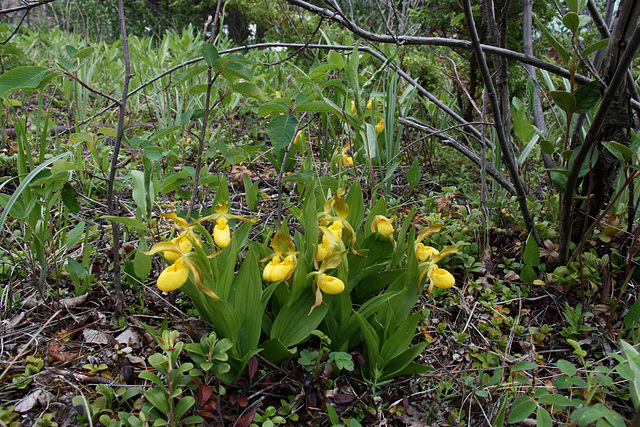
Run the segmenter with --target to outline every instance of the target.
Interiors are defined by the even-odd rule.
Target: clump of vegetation
[[[157,3],[158,8],[176,19],[155,22],[147,11],[133,24],[127,14],[142,4],[119,1],[117,13],[91,1],[69,13],[55,7],[56,18],[76,23],[65,30],[2,25],[0,96],[2,103],[0,262],[3,341],[0,421],[8,425],[190,425],[234,423],[239,426],[311,423],[348,426],[409,423],[495,425],[522,423],[619,426],[637,422],[640,304],[637,300],[638,222],[638,101],[632,101],[638,32],[604,31],[596,8],[568,0],[560,12],[526,4],[488,10],[489,4],[396,5],[370,1],[351,11],[351,2],[312,3],[295,0],[278,9],[263,2],[234,1],[235,13],[202,1],[194,5],[202,23],[183,25],[186,2]],[[240,30],[252,18],[267,43],[237,47]],[[624,2],[612,28],[635,28],[633,6]],[[102,36],[78,17],[95,12],[111,24]],[[521,14],[526,36],[521,40],[498,24]],[[528,75],[509,76],[509,59],[524,65]],[[17,9],[27,12],[40,6],[36,1]],[[239,10],[252,11],[234,22]]]

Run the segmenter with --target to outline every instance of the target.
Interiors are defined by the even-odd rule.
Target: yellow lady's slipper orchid
[[[231,237],[230,229],[228,225],[228,219],[238,219],[247,222],[254,222],[255,220],[250,219],[228,213],[228,202],[225,201],[216,205],[214,209],[217,213],[199,219],[197,222],[202,222],[208,220],[212,220],[216,221],[216,225],[214,229],[214,241],[219,247],[224,248],[229,245]]]
[[[356,109],[355,100],[352,100],[351,103],[350,113],[353,114],[357,113],[356,112]]]
[[[216,225],[214,229],[214,240],[217,245],[222,248],[226,248],[230,243],[230,230],[228,226],[226,218],[221,217],[216,220]]]
[[[415,251],[417,259],[421,262],[426,261],[430,258],[439,254],[438,250],[430,246],[426,246],[419,241],[415,246]]]
[[[345,285],[343,281],[335,277],[324,274],[321,274],[318,279],[318,288],[324,293],[333,295],[338,294],[344,291]]]
[[[376,125],[375,124],[375,129],[376,133],[380,133],[384,131],[384,120],[382,117]]]
[[[268,263],[263,272],[263,278],[265,281],[274,282],[288,279],[292,275],[297,263],[296,255],[290,255],[284,258],[284,261],[278,254]]]
[[[305,139],[304,134],[302,130],[300,130],[296,135],[296,136],[294,139],[293,143],[300,151],[301,147],[298,145]]]
[[[178,246],[183,253],[186,253],[191,251],[193,247],[192,243],[187,236],[186,231],[170,241],[172,243]],[[163,254],[166,260],[172,262],[176,261],[180,256],[174,252],[170,252],[168,251]]]
[[[177,258],[174,263],[161,272],[157,280],[157,286],[160,291],[169,292],[178,289],[187,281],[189,273],[189,266],[185,264],[182,258]]]
[[[354,162],[353,157],[346,154],[342,154],[341,159],[343,166],[350,167],[354,167]]]
[[[368,101],[367,106],[366,106],[368,110],[371,110],[372,108],[373,98],[370,98]]]
[[[260,262],[270,261],[263,271],[263,278],[265,281],[274,282],[291,278],[297,264],[296,250],[295,245],[290,237],[279,229],[271,241],[270,245],[274,253]]]
[[[448,271],[444,269],[440,268],[435,264],[428,269],[427,275],[429,279],[432,286],[439,288],[446,289],[450,288],[455,285],[455,280],[453,275]]]
[[[339,219],[335,221],[334,221],[330,227],[329,226],[329,230],[333,233],[335,241],[337,241],[337,242],[342,240],[342,234],[344,226],[343,221]]]
[[[382,215],[376,215],[372,221],[371,228],[372,232],[379,232],[379,233],[393,241],[394,240],[393,231],[394,233],[394,228],[392,224],[395,221],[396,217],[388,218]]]

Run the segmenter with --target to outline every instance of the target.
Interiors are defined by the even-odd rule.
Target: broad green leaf
[[[146,231],[150,231],[148,227],[141,221],[135,218],[124,217],[104,215],[100,217],[105,220],[114,221],[120,223],[124,225],[142,230]]]
[[[177,80],[175,85],[178,85],[199,75],[207,71],[209,67],[206,65],[202,65],[190,69],[183,73],[176,75]]]
[[[96,48],[92,47],[86,47],[76,52],[71,58],[72,59],[83,59],[93,54]]]
[[[384,381],[392,379],[398,376],[413,375],[433,370],[430,366],[413,363],[413,360],[424,351],[424,350],[429,343],[423,342],[414,345],[404,351],[392,360],[383,362],[385,366],[383,370],[384,374],[380,380]]]
[[[185,396],[180,398],[174,409],[174,418],[176,421],[180,420],[189,409],[193,406],[195,402],[195,398],[192,396]]]
[[[322,100],[311,100],[313,101],[304,102],[296,106],[295,109],[296,112],[326,112],[330,113],[334,112],[334,108],[326,102]]]
[[[215,47],[212,44],[206,43],[202,47],[202,51],[203,57],[206,63],[211,67],[215,67],[218,63],[219,59],[219,55]]]
[[[178,125],[174,126],[161,129],[152,135],[150,138],[151,141],[163,138],[164,137],[177,131],[182,129],[182,127]]]
[[[395,330],[382,346],[380,353],[382,360],[387,363],[400,354],[405,351],[415,336],[418,322],[420,321],[419,313],[416,313],[404,320]]]
[[[240,328],[236,344],[239,354],[243,356],[258,347],[261,331],[262,318],[264,314],[259,308],[261,305],[262,279],[256,258],[255,252],[252,247],[244,259],[240,268],[233,281],[233,291],[230,296],[229,301],[236,311],[240,324]]]
[[[145,239],[141,239],[141,240],[133,260],[134,267],[134,271],[137,277],[138,278],[143,280],[147,277],[150,272],[152,268],[152,258],[142,253],[144,251],[148,251],[149,249],[148,245]]]
[[[635,303],[632,305],[627,313],[624,317],[624,328],[629,330],[637,325],[640,320],[640,299],[637,299]]]
[[[49,71],[43,67],[33,67],[19,67],[11,69],[0,76],[0,98],[13,91],[20,89],[34,89],[39,86]]]
[[[609,38],[606,38],[593,43],[583,50],[582,55],[586,57],[599,50],[600,49],[607,47],[609,42]]]
[[[535,369],[539,366],[535,363],[526,361],[522,361],[515,364],[511,367],[511,371],[525,371],[533,369]]]
[[[581,114],[587,113],[589,111],[598,103],[601,98],[600,91],[600,83],[597,81],[592,81],[577,90],[574,95],[576,102],[575,112]]]
[[[275,146],[274,150],[280,150],[286,147],[293,139],[295,135],[295,131],[298,125],[298,119],[293,115],[281,115],[272,119],[267,127],[266,132],[269,137]]]
[[[407,180],[410,185],[409,193],[411,193],[418,184],[421,178],[419,158],[416,156],[413,161],[407,173]]]
[[[513,118],[514,132],[521,142],[525,144],[529,142],[531,137],[531,133],[533,128],[529,120],[525,114],[525,108],[519,109]]]
[[[277,101],[276,101],[260,105],[258,108],[258,117],[264,117],[273,113],[278,113],[285,112],[288,107],[281,102]]]
[[[271,338],[279,338],[283,345],[288,348],[295,346],[306,340],[310,335],[312,331],[316,329],[326,314],[328,306],[325,304],[315,308],[310,315],[309,312],[314,303],[315,299],[310,287],[307,292],[302,293],[299,299],[293,301],[287,306],[282,309],[274,321],[271,331]]]
[[[577,105],[577,101],[574,95],[569,92],[565,91],[551,91],[550,94],[551,97],[556,104],[569,115],[574,113]]]
[[[145,187],[145,183],[144,172],[137,170],[133,170],[131,173],[132,179],[131,183],[132,187],[132,196],[136,205],[137,216],[146,220],[147,206],[147,196],[146,198],[147,190]]]
[[[556,362],[557,367],[561,370],[559,371],[563,372],[566,375],[571,376],[575,376],[577,372],[577,368],[570,362],[567,361],[563,359],[561,359]]]
[[[510,400],[506,397],[503,397],[503,400],[498,413],[496,417],[492,423],[492,427],[503,427],[504,425],[505,417],[507,406],[508,400]]]
[[[553,422],[551,416],[548,411],[544,408],[543,407],[539,407],[537,408],[536,417],[536,423],[538,427],[553,427]]]
[[[77,276],[84,280],[88,276],[88,272],[86,268],[79,262],[72,258],[68,257],[67,260],[67,268],[70,274]]]
[[[555,148],[552,142],[546,139],[542,139],[541,141],[540,139],[540,147],[542,151],[543,152],[547,154],[552,154],[555,152]]]
[[[158,410],[167,416],[169,413],[169,405],[167,396],[163,390],[159,388],[150,388],[145,394],[145,398]]]
[[[624,158],[633,156],[633,151],[627,146],[614,141],[603,141],[602,143],[609,152],[613,155],[622,163],[624,163]]]
[[[233,85],[233,90],[239,93],[249,96],[253,97],[257,97],[263,94],[263,92],[254,82],[244,82],[240,82]]]
[[[253,76],[250,70],[242,64],[238,62],[225,62],[222,68],[221,73],[230,83],[234,82],[236,77],[249,81],[253,80]]]
[[[277,338],[267,340],[262,343],[261,346],[263,350],[260,354],[268,360],[273,363],[278,363],[287,358],[295,356],[297,352],[295,347],[290,349],[283,345],[281,341]]]
[[[68,233],[67,238],[65,245],[66,248],[69,249],[73,248],[82,238],[85,228],[85,222],[80,222]]]
[[[536,409],[537,405],[535,401],[528,396],[518,396],[515,400],[512,406],[508,419],[508,423],[518,423],[522,421],[526,418]]]
[[[531,232],[527,239],[527,240],[523,256],[523,260],[525,264],[533,266],[537,266],[540,262],[540,251]]]
[[[342,55],[336,51],[332,50],[330,50],[328,56],[328,63],[332,64],[333,65],[338,69],[343,69],[344,67],[344,59]]]
[[[78,214],[80,211],[80,206],[77,199],[77,194],[75,190],[69,183],[70,182],[65,182],[61,190],[61,198],[65,207],[73,214]]]
[[[578,421],[580,426],[586,426],[604,417],[603,411],[599,407],[598,409],[599,404],[597,404],[592,407],[584,407],[576,410],[571,413],[571,418],[576,421]]]
[[[563,23],[568,29],[572,31],[576,31],[579,28],[580,24],[580,17],[577,13],[573,12],[568,12],[568,13],[564,15],[562,19]]]
[[[568,398],[562,395],[558,394],[547,394],[538,398],[538,403],[545,405],[552,405],[558,408],[568,407],[573,405],[572,401]]]

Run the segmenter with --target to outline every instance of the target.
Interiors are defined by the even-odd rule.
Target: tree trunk
[[[633,113],[630,107],[630,88],[626,79],[619,90],[605,117],[605,121],[597,143],[598,158],[589,174],[585,175],[578,193],[586,197],[578,201],[573,210],[573,223],[571,233],[572,240],[576,242],[581,240],[585,231],[589,228],[603,208],[608,204],[615,189],[615,182],[621,166],[618,160],[602,145],[601,141],[614,141],[628,146],[630,142],[630,135]],[[640,22],[640,0],[623,0],[619,8],[609,42],[608,51],[603,68],[602,76],[605,82],[609,83],[628,44],[629,38]]]

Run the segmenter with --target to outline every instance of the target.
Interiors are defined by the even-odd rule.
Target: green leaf
[[[131,183],[132,187],[132,196],[134,201],[136,205],[137,216],[141,218],[146,219],[147,207],[147,190],[145,187],[145,181],[144,172],[137,170],[133,170],[131,173],[132,179]]]
[[[252,247],[249,251],[233,281],[233,291],[230,296],[229,301],[237,313],[240,326],[236,343],[237,351],[241,357],[258,347],[261,332],[262,318],[264,314],[261,309],[262,279],[261,274],[259,270],[255,252]]]
[[[525,108],[520,108],[515,115],[513,119],[514,132],[521,142],[525,144],[529,142],[531,137],[531,134],[533,127],[530,122],[525,113],[526,113]]]
[[[273,113],[278,113],[285,112],[288,107],[280,101],[276,101],[260,105],[258,108],[258,117],[264,117]]]
[[[624,328],[629,330],[636,326],[640,320],[640,299],[637,299],[635,303],[631,306],[624,318]]]
[[[533,266],[537,266],[540,262],[540,251],[539,249],[531,232],[527,239],[527,240],[523,256],[523,262],[528,265]]]
[[[335,67],[340,70],[344,68],[344,59],[342,55],[336,51],[335,50],[331,50],[328,55],[327,62]]]
[[[215,47],[212,44],[206,43],[202,46],[202,51],[203,57],[206,63],[211,67],[216,67],[219,60],[219,55]]]
[[[323,100],[312,100],[310,101],[301,103],[295,107],[295,112],[321,112],[334,113],[334,108]]]
[[[587,56],[595,52],[600,49],[607,47],[609,42],[609,38],[606,38],[593,43],[583,50],[582,55],[586,57]]]
[[[537,368],[539,366],[535,363],[526,361],[522,361],[515,364],[511,367],[511,371],[525,371]]]
[[[451,26],[455,26],[457,24],[465,18],[465,14],[464,13],[460,13],[451,20]]]
[[[286,147],[293,139],[295,135],[295,131],[298,125],[298,119],[293,115],[280,115],[271,120],[266,130],[267,135],[275,145],[275,150],[280,150]]]
[[[179,400],[174,409],[174,417],[175,421],[179,421],[189,409],[193,406],[195,402],[195,398],[192,396],[184,396]]]
[[[577,105],[577,101],[574,95],[569,92],[565,91],[551,91],[550,94],[551,97],[556,104],[569,115],[574,113]]]
[[[0,218],[0,231],[2,228],[9,213],[16,202],[22,195],[25,190],[38,175],[43,170],[56,161],[70,155],[66,152],[52,158],[39,165],[24,178],[18,187],[6,203],[3,205],[4,209]],[[31,201],[35,202],[35,197]]]
[[[543,152],[547,154],[552,154],[555,152],[555,148],[552,142],[546,139],[542,139],[541,141],[540,139],[540,147],[542,151]]]
[[[568,398],[562,395],[558,394],[546,394],[546,395],[539,397],[538,400],[539,403],[545,405],[552,405],[561,408],[568,407],[573,405],[572,401]]]
[[[183,73],[176,75],[177,80],[175,85],[178,85],[199,75],[208,70],[210,68],[206,65],[202,65],[190,69]]]
[[[420,313],[416,313],[404,320],[395,330],[382,346],[380,353],[381,358],[387,363],[406,350],[416,333],[417,325],[420,319]]]
[[[144,280],[147,277],[151,270],[152,266],[152,258],[142,253],[142,251],[148,251],[149,249],[147,242],[143,238],[139,245],[133,260],[134,271],[138,279]]]
[[[413,161],[407,173],[407,180],[410,185],[409,193],[411,193],[418,184],[421,178],[419,157],[415,156]]]
[[[561,55],[567,63],[570,59],[570,55],[566,48],[551,34],[547,28],[546,24],[540,21],[534,13],[533,17],[536,25],[549,41]]]
[[[536,409],[537,405],[535,401],[528,396],[520,396],[515,399],[507,421],[510,423],[517,423],[522,421],[525,419]]]
[[[544,408],[543,407],[539,407],[537,408],[536,417],[536,423],[538,427],[553,427],[553,422],[551,416],[548,411]]]
[[[338,415],[336,411],[331,404],[327,403],[326,406],[327,415],[328,415],[330,421],[333,426],[340,425],[340,420]]]
[[[83,59],[93,54],[96,48],[92,47],[86,47],[76,52],[71,58],[72,59]]]
[[[498,413],[492,424],[492,427],[503,427],[504,425],[506,411],[507,405],[509,399],[506,397],[504,397]]]
[[[18,67],[10,70],[1,75],[0,76],[0,97],[4,96],[9,93],[19,89],[34,89],[38,87],[49,72],[45,67]]]
[[[577,13],[573,12],[568,12],[568,13],[564,15],[562,19],[563,23],[568,29],[572,31],[576,31],[579,28],[580,24],[580,17]]]
[[[149,231],[149,228],[140,220],[133,218],[104,215],[100,217],[105,220],[114,221],[120,223],[124,225],[146,231]]]
[[[67,238],[65,245],[66,248],[69,249],[73,248],[82,238],[85,228],[85,222],[80,222],[68,233]]]
[[[71,213],[76,214],[80,213],[80,206],[77,200],[77,194],[75,190],[69,183],[70,182],[65,182],[61,190],[61,198],[65,206]]]
[[[627,146],[614,141],[603,141],[602,143],[604,147],[622,163],[625,161],[625,157],[629,157],[633,156],[633,151]]]
[[[592,81],[577,90],[574,95],[576,102],[575,112],[581,114],[587,113],[589,111],[598,103],[601,97],[600,92],[601,87],[599,81]]]
[[[597,404],[592,407],[584,407],[576,410],[571,413],[571,418],[574,420],[579,422],[580,426],[585,426],[596,421],[600,419],[604,416],[603,411],[598,407],[601,404]]]
[[[560,370],[562,372],[566,375],[571,376],[575,376],[577,372],[577,368],[570,362],[566,360],[562,359],[561,359],[556,362],[557,366]]]
[[[241,94],[253,97],[257,97],[263,94],[263,92],[254,82],[248,82],[244,81],[246,82],[241,82],[237,83],[232,86],[233,90]]]
[[[163,390],[159,388],[150,388],[145,394],[145,398],[157,409],[164,414],[167,415],[169,414],[169,404],[167,398],[167,396]]]
[[[88,275],[88,273],[87,269],[83,267],[81,263],[72,258],[68,257],[67,260],[67,268],[70,274],[74,275],[84,280]]]

